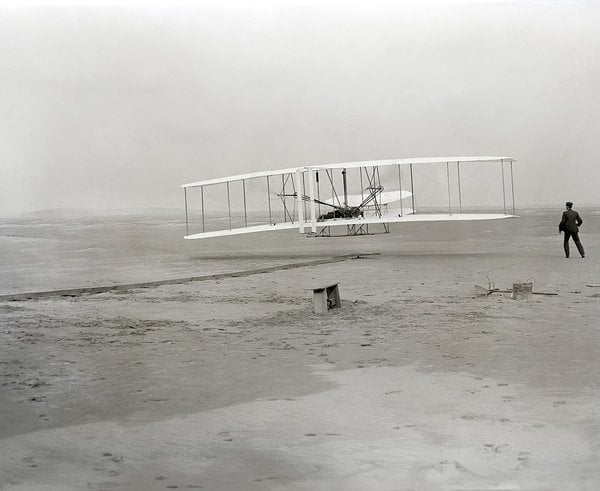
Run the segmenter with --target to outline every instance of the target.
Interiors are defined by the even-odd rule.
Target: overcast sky
[[[600,204],[600,1],[421,1],[417,2],[256,0],[249,2],[197,2],[197,7],[183,2],[90,2],[86,7],[73,2],[22,2],[0,6],[0,208],[3,215],[48,208],[108,209],[134,207],[183,207],[181,184],[226,175],[316,163],[398,158],[463,155],[499,155],[515,157],[516,205],[555,205],[560,209],[568,198],[578,204]]]

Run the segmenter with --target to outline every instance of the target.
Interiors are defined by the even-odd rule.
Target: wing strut
[[[510,165],[511,185],[512,200],[513,210],[513,215],[515,215],[516,214],[515,207],[514,186],[513,173],[513,161],[510,161]]]
[[[247,219],[247,211],[246,194],[246,190],[245,179],[242,180],[243,191],[243,195],[244,211],[245,224],[246,228],[248,226]]]
[[[348,198],[347,187],[347,182],[346,171],[345,167],[342,171],[343,184],[344,200],[344,207],[348,209],[348,201],[347,196]]]
[[[201,197],[202,217],[202,228],[203,234],[205,231],[205,216],[204,197],[204,186],[201,186]]]
[[[459,207],[459,213],[462,213],[462,201],[461,188],[460,169],[460,162],[461,161],[457,162],[457,167],[458,187]]]
[[[402,185],[401,168],[400,164],[397,165],[398,171],[398,176],[400,195],[400,214],[402,217],[403,213],[403,209],[402,190]]]
[[[286,178],[282,173],[282,193],[277,196],[281,196],[284,212],[284,222],[288,222],[287,221],[288,216],[290,218],[290,222],[294,223],[294,215],[295,215],[294,211],[290,214],[284,198],[286,196],[295,196],[296,194],[294,185],[294,181],[292,179],[292,186],[294,193],[290,195],[285,193],[285,189],[286,183],[291,175],[292,174],[286,174]]]
[[[227,192],[228,212],[229,226],[229,230],[233,229],[232,228],[231,217],[231,212],[230,195],[230,191],[229,182],[226,183]]]
[[[409,164],[410,169],[411,183],[412,203],[413,214],[416,214],[415,202],[414,191],[413,169],[413,163]]]
[[[504,165],[504,159],[501,160],[502,180],[503,199],[504,207],[504,213],[506,216],[506,203],[505,188],[505,184]]]
[[[297,198],[298,213],[299,231],[300,233],[304,233],[304,223],[303,196],[300,192],[296,192]],[[301,191],[301,183],[302,175],[299,169],[295,174],[296,188]]]
[[[187,188],[184,188],[184,193],[185,207],[186,227],[186,235],[189,235],[189,229],[188,212],[187,193]]]
[[[450,179],[449,162],[446,162],[447,179],[448,197],[448,206],[449,214],[452,215],[451,202],[451,194]]]
[[[315,204],[314,189],[313,170],[309,168],[309,194],[310,202],[311,230],[312,233],[317,233],[316,222]]]
[[[269,176],[266,176],[267,188],[267,198],[269,214],[269,223],[273,225],[272,215],[271,202],[270,187],[269,180]]]

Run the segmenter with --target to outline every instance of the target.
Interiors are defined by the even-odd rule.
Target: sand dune
[[[472,224],[457,231],[417,227],[387,235],[352,239],[312,240],[288,235],[266,248],[264,261],[257,252],[258,238],[244,243],[251,256],[246,266],[283,264],[286,258],[322,258],[332,253],[380,252],[375,256],[248,276],[71,297],[0,303],[0,445],[0,485],[7,489],[559,489],[594,489],[600,486],[598,427],[600,356],[600,289],[600,265],[593,252],[600,249],[600,219],[590,213],[582,239],[588,252],[586,259],[564,259],[552,215],[539,212],[502,226]],[[243,264],[243,243],[234,242],[231,261],[213,243],[194,253],[196,269],[231,270]],[[322,316],[312,313],[312,285],[339,280],[343,307]],[[478,295],[473,284],[487,285],[488,278],[504,289],[521,280],[534,280],[534,290],[559,294],[515,301],[507,294]],[[172,254],[162,261],[155,250],[141,252],[141,257],[156,259],[163,273],[174,274],[188,256]],[[74,278],[85,257],[79,257],[61,278]],[[145,278],[151,265],[143,271],[128,270],[127,277]],[[24,290],[28,274],[17,274]],[[113,257],[114,264],[128,260],[126,255]],[[106,269],[119,280],[122,272]]]

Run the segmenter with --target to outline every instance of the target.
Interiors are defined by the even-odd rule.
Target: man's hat
[[[566,201],[566,206],[568,207],[572,207],[573,205],[573,203],[569,201],[567,203]]]

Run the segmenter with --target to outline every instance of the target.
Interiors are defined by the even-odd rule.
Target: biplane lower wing
[[[488,220],[515,217],[513,174],[512,165],[515,160],[509,157],[437,157],[430,158],[386,160],[332,164],[310,165],[200,181],[184,185],[186,220],[186,239],[195,239],[292,229],[311,235],[319,235],[319,231],[332,227],[346,226],[348,235],[362,234],[363,225],[382,224],[385,232],[389,231],[387,224],[400,223]],[[197,210],[199,217],[192,223],[201,230],[190,231],[190,212]],[[491,174],[492,184],[488,183],[484,174]],[[191,193],[196,193],[197,197],[191,200]]]
[[[420,214],[422,215],[384,216],[380,217],[345,219],[334,219],[317,222],[317,228],[331,227],[373,225],[399,223],[462,221],[491,220],[509,218],[515,218],[517,215],[491,214]],[[185,239],[196,239],[238,235],[243,234],[284,230],[299,229],[301,224],[288,222],[269,225],[260,225],[208,232],[200,233],[184,236]],[[304,233],[310,231],[311,227],[311,222],[303,222]]]
[[[494,214],[432,214],[409,215],[397,216],[384,216],[376,218],[374,217],[366,219],[354,218],[356,219],[345,219],[329,220],[317,222],[317,227],[371,224],[403,223],[426,222],[455,221],[464,221],[487,220],[501,219],[515,217],[514,215]],[[305,228],[310,227],[311,223],[306,221]]]
[[[216,237],[223,236],[229,236],[252,233],[263,232],[267,232],[281,230],[297,229],[299,224],[288,222],[286,223],[279,223],[263,225],[257,225],[245,227],[234,228],[226,230],[219,230],[207,232],[202,232],[184,236],[185,239],[195,239]]]

